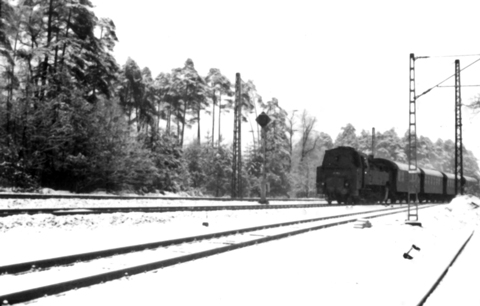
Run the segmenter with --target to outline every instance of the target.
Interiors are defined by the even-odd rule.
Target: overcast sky
[[[416,56],[434,56],[480,54],[479,1],[364,1],[353,0],[341,1],[268,1],[184,0],[154,1],[140,0],[132,1],[92,0],[97,16],[112,18],[117,28],[118,41],[114,54],[119,64],[123,65],[129,56],[141,67],[149,67],[155,77],[159,72],[169,72],[173,68],[182,67],[187,58],[191,58],[200,74],[205,76],[210,68],[217,68],[234,82],[236,72],[240,72],[243,80],[253,80],[265,102],[275,97],[287,111],[307,109],[310,114],[318,118],[317,130],[330,134],[334,140],[347,123],[352,123],[359,132],[373,128],[383,132],[393,127],[401,137],[408,128],[409,76],[409,54],[414,52]],[[433,142],[439,138],[455,140],[455,93],[453,87],[435,89],[417,100],[417,134],[429,137]],[[454,59],[460,59],[461,69],[480,58],[479,55],[467,57],[437,57],[416,60],[417,95],[454,74]],[[480,115],[475,116],[463,108],[464,145],[480,159]],[[462,72],[461,83],[465,85],[480,85],[480,61]],[[463,103],[468,104],[480,91],[480,87],[464,87],[461,93]],[[231,121],[224,120],[223,132],[233,134]],[[453,77],[442,85],[454,85]],[[190,138],[197,134],[195,129],[188,132]]]

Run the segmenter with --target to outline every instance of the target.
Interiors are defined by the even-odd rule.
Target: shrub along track
[[[24,302],[45,296],[56,294],[77,288],[84,287],[173,265],[245,247],[315,230],[344,224],[356,221],[359,218],[373,218],[405,212],[407,207],[394,207],[362,212],[273,224],[233,230],[210,234],[124,247],[74,255],[21,263],[7,266],[0,267],[0,279],[14,280],[18,285],[8,288],[0,285],[0,301],[6,301],[10,304]],[[84,273],[89,269],[78,265],[98,265],[98,261],[105,260],[112,261],[116,259],[120,262],[121,268],[114,268],[107,272],[104,263],[93,272]],[[134,258],[135,264],[125,267],[125,256],[136,256],[140,254],[155,255],[154,260]],[[47,273],[58,273],[57,269],[64,275],[46,285],[44,279],[53,280],[55,276],[46,277],[41,275]],[[76,267],[84,272],[81,277],[73,276],[70,272]],[[167,259],[158,260],[159,255],[152,252],[164,252],[168,250]],[[37,285],[29,284],[28,277],[38,278]],[[432,205],[420,205],[420,209],[434,206]],[[154,250],[149,254],[144,250]],[[178,257],[178,253],[185,254]]]

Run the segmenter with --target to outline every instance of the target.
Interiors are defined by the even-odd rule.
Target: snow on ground
[[[480,305],[480,299],[478,277],[480,274],[480,231],[477,229],[470,241],[454,264],[449,270],[446,278],[440,284],[433,294],[426,300],[425,306],[449,306],[453,305],[472,306],[476,306]]]
[[[370,207],[352,207],[348,208],[331,206],[326,208],[282,209],[270,210],[224,210],[203,212],[197,211],[154,213],[143,213],[139,212],[83,215],[64,215],[58,216],[49,214],[27,215],[17,215],[0,218],[0,244],[3,250],[0,259],[0,265],[53,256],[66,255],[79,252],[86,252],[109,248],[198,235],[246,227],[304,219],[308,219],[342,213],[351,213],[376,209],[384,206]],[[203,226],[206,221],[209,226]]]
[[[352,224],[313,232],[230,252],[105,283],[101,285],[75,290],[59,295],[39,299],[28,304],[31,305],[210,305],[417,305],[455,255],[459,248],[479,225],[479,212],[469,202],[480,203],[478,198],[458,197],[451,204],[418,211],[423,227],[405,226],[406,213],[371,220],[372,228],[355,229]],[[413,243],[421,249],[410,251],[411,260],[403,259],[403,254],[411,249]],[[474,255],[464,266],[478,265]],[[130,227],[139,238],[141,232],[132,229],[140,226],[133,223]],[[2,237],[15,232],[13,229],[3,233]],[[308,218],[313,209],[304,209]],[[123,238],[124,233],[118,232],[119,239]],[[93,242],[94,236],[89,237],[89,244]],[[446,292],[448,297],[456,292]],[[209,220],[221,220],[218,216]],[[462,256],[456,262],[461,262]]]
[[[480,228],[478,227],[480,212],[475,208],[475,213],[468,216],[477,219],[470,222],[477,224],[475,233],[452,267],[448,271],[447,277],[443,280],[433,294],[426,301],[425,306],[461,305],[466,306],[480,305],[480,296],[478,288],[478,277],[480,274]],[[480,205],[480,200],[477,198],[461,199],[460,204],[464,201],[464,208],[468,208],[468,204],[475,203]],[[475,207],[473,204],[471,208]]]
[[[181,200],[165,199],[160,197],[157,199],[137,199],[133,200],[119,199],[82,199],[74,198],[70,199],[66,198],[54,199],[0,199],[0,209],[16,209],[39,208],[83,208],[106,207],[145,207],[168,206],[190,206],[194,205],[201,206],[219,206],[236,205],[240,206],[245,205],[261,205],[255,201],[214,201],[206,199],[207,200],[187,200],[183,199]],[[273,200],[269,204],[274,205],[312,204],[312,200],[284,201],[277,201]],[[327,203],[320,199],[319,199],[315,203]]]

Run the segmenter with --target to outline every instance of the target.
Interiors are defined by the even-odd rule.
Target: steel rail
[[[127,268],[119,269],[112,271],[72,280],[49,285],[6,294],[0,297],[0,301],[5,301],[9,304],[25,302],[49,295],[58,294],[69,290],[93,285],[153,270],[210,256],[245,247],[300,234],[312,231],[350,223],[357,221],[357,218],[351,218],[346,220],[335,221],[328,223],[268,236],[248,241],[232,244],[218,248],[194,253],[164,260],[142,264]],[[381,211],[389,210],[389,211],[374,215],[363,217],[369,219],[405,212],[407,208],[389,208]],[[288,222],[282,224],[293,223],[298,224],[299,222]],[[432,207],[433,205],[421,207],[424,208]],[[364,212],[361,214],[369,214]],[[232,231],[237,233],[237,230]]]
[[[207,234],[169,240],[147,243],[116,248],[83,253],[40,260],[31,261],[3,266],[0,266],[0,274],[5,273],[10,274],[28,271],[33,267],[37,269],[43,269],[55,266],[66,265],[75,263],[79,261],[84,261],[132,252],[142,251],[144,250],[175,245],[225,236],[271,228],[286,226],[297,224],[320,221],[338,218],[348,217],[363,214],[402,209],[400,206],[396,208],[389,208],[330,216],[278,223],[250,227]]]
[[[453,258],[442,272],[440,275],[432,285],[431,287],[423,297],[417,305],[418,306],[423,306],[424,304],[430,296],[436,289],[441,282],[447,274],[449,269],[453,266],[453,265],[471,239],[475,231],[472,231],[472,232],[468,237],[464,243],[462,245]]]
[[[0,209],[0,217],[26,214],[30,215],[41,214],[66,215],[85,215],[92,214],[115,213],[128,213],[132,212],[155,213],[193,211],[207,211],[230,210],[263,210],[276,209],[309,208],[351,206],[346,204],[339,204],[333,205],[324,203],[326,204],[293,204],[271,205],[235,205],[183,206],[148,206],[114,207],[90,207],[92,206],[71,208],[67,207],[61,208],[14,208]],[[362,206],[373,205],[383,205],[381,204],[371,203],[373,204],[362,204]],[[395,203],[390,205],[402,205],[406,203]],[[442,203],[434,203],[438,205]]]
[[[95,195],[73,194],[46,194],[24,193],[0,193],[0,199],[83,199],[106,200],[130,200],[134,199],[141,200],[139,199],[150,200],[184,200],[207,201],[216,201],[223,202],[242,201],[240,202],[249,201],[258,202],[260,198],[246,198],[240,199],[220,197],[181,197],[147,196],[133,196],[111,195]],[[322,198],[269,198],[270,201],[304,201],[308,202],[313,201],[318,201]]]
[[[31,215],[40,214],[69,215],[95,214],[110,213],[125,213],[134,212],[157,213],[169,212],[192,211],[206,211],[229,210],[254,210],[277,209],[304,208],[316,208],[329,206],[329,204],[289,204],[285,205],[222,205],[200,206],[147,206],[125,207],[92,207],[60,208],[17,208],[0,209],[0,217],[5,216],[9,216],[23,214],[27,214]]]

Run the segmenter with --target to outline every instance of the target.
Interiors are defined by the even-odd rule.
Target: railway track
[[[236,205],[197,205],[204,201],[232,201],[232,199],[206,198],[159,198],[137,197],[120,197],[115,199],[127,200],[154,199],[159,200],[159,206],[110,206],[106,207],[96,206],[58,207],[28,208],[0,208],[0,217],[19,215],[32,215],[41,214],[64,215],[83,215],[113,213],[127,213],[132,212],[153,213],[174,212],[197,211],[243,210],[267,210],[301,208],[310,208],[351,206],[347,204],[328,204],[324,201],[320,199],[276,199],[270,201],[295,202],[312,202],[307,204],[291,203],[293,204],[281,204],[261,205],[254,202],[259,199],[242,199],[243,202],[251,201],[254,204]],[[196,204],[189,206],[173,206],[167,205],[161,206],[161,200],[188,200]],[[65,196],[59,196],[54,198],[67,199],[92,199],[92,196],[81,197]],[[34,197],[22,197],[22,199],[48,199],[48,197],[43,197],[39,194]],[[106,198],[98,195],[95,200],[113,199],[110,197]],[[376,202],[369,204],[362,204],[362,206],[374,205],[378,205]],[[406,203],[396,203],[388,205],[406,205]],[[0,193],[0,200],[2,195]]]
[[[360,218],[368,219],[405,212],[407,207],[395,207],[340,215],[272,224],[239,229],[204,235],[138,245],[61,257],[26,262],[0,267],[0,301],[6,301],[10,304],[25,302],[45,296],[61,293],[72,289],[89,286],[116,279],[164,267],[245,247],[311,231],[354,222]],[[431,207],[433,205],[420,205],[419,209]]]
[[[6,205],[0,206],[0,217],[28,214],[29,215],[42,214],[65,215],[76,215],[137,212],[150,213],[193,211],[243,210],[259,210],[278,209],[301,208],[315,208],[327,206],[326,202],[320,199],[270,199],[270,201],[280,202],[283,204],[269,205],[262,205],[258,204],[258,199],[251,198],[237,199],[226,198],[186,197],[159,197],[137,196],[113,196],[91,195],[73,195],[11,194],[4,194],[0,193],[0,199],[21,200],[42,200],[55,199],[68,201],[61,207],[57,207],[58,203],[52,204],[50,208],[47,203],[40,203],[40,207],[28,207],[29,203],[25,203],[25,207],[21,204],[16,203],[13,208]],[[147,206],[128,206],[122,205],[127,203],[132,200],[143,200],[154,201]],[[68,200],[98,200],[98,204],[90,202],[86,205],[75,203],[74,207],[70,207]],[[118,200],[121,205],[116,206],[103,206],[102,200]],[[191,202],[191,205],[165,205],[165,201],[173,202],[178,201],[186,201]],[[220,203],[217,205],[203,205],[204,202],[215,202]],[[246,204],[223,204],[228,202],[241,202]]]
[[[115,213],[141,212],[148,213],[176,212],[187,211],[207,211],[230,210],[255,210],[278,209],[303,208],[315,208],[329,206],[328,204],[286,204],[284,205],[227,205],[193,206],[165,206],[123,207],[92,207],[70,208],[34,208],[0,209],[0,217],[26,214],[30,215],[41,214],[66,215],[81,215],[92,214]]]
[[[111,195],[93,195],[71,194],[47,194],[25,193],[0,193],[0,199],[82,199],[105,200],[177,200],[183,200],[206,201],[231,202],[234,201],[251,201],[258,202],[260,198],[245,198],[239,199],[239,198],[215,197],[175,197],[153,196],[133,196]],[[317,198],[303,198],[299,199],[289,198],[266,199],[270,201],[295,201],[314,202],[320,200]]]

